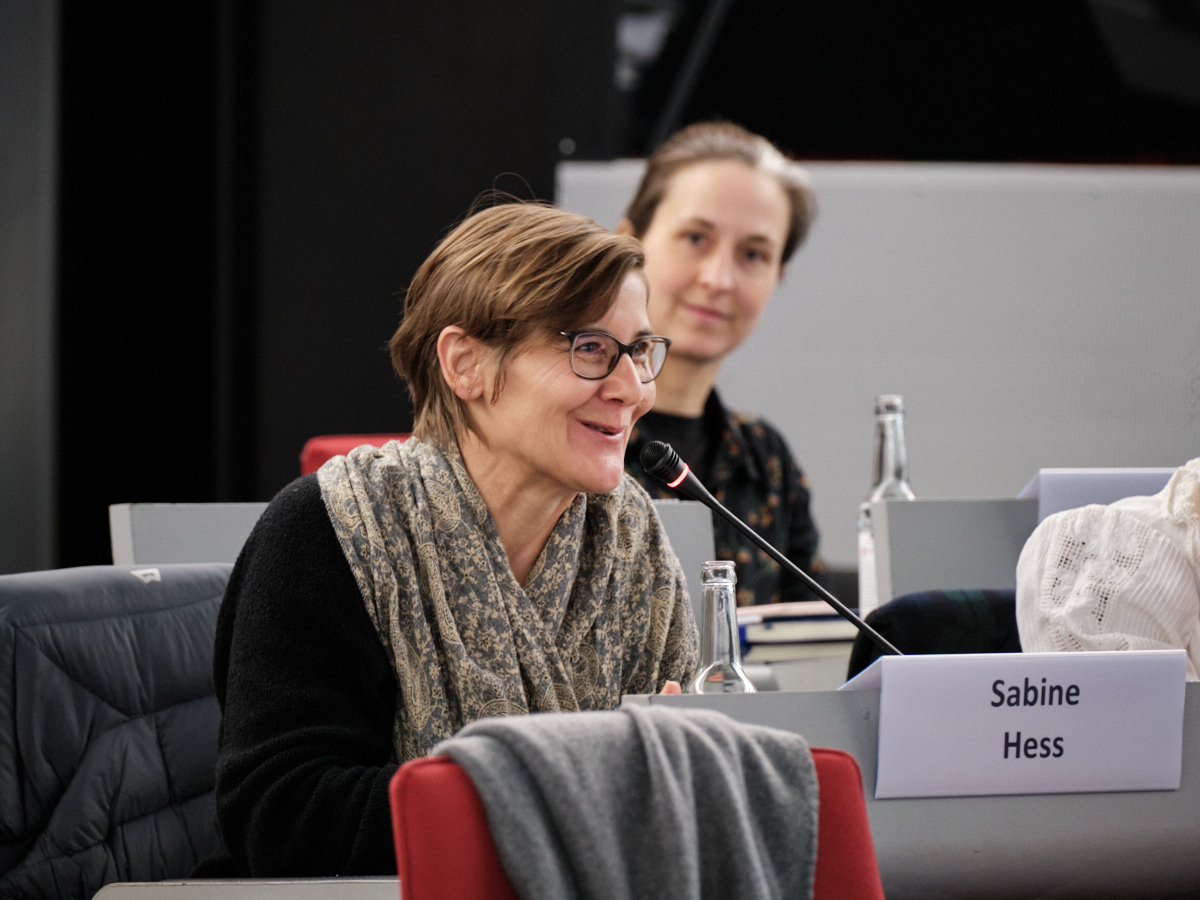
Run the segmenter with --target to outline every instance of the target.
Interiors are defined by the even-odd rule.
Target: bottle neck
[[[867,501],[896,498],[912,499],[914,495],[909,482],[908,466],[904,435],[902,413],[879,413],[876,418],[873,463],[873,482]]]
[[[740,663],[740,642],[737,636],[736,593],[734,583],[726,581],[708,581],[703,584],[703,620],[701,624],[701,668],[714,664]]]

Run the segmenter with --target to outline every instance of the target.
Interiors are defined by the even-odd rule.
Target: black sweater
[[[395,718],[396,684],[391,664],[367,615],[360,592],[333,531],[314,474],[294,481],[272,501],[247,541],[232,573],[217,624],[214,675],[222,716],[216,786],[218,827],[225,850],[202,864],[196,876],[221,877],[394,874],[396,870],[387,791],[394,770],[392,729]]]

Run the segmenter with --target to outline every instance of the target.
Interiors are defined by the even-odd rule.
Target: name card
[[[1180,786],[1186,653],[1182,650],[888,656],[882,657],[840,689],[881,689],[875,798],[1158,790],[1175,790]]]

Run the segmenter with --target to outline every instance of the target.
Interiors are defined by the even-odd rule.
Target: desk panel
[[[1011,900],[1021,898],[1200,897],[1200,684],[1190,683],[1186,689],[1181,788],[1177,791],[874,800],[879,691],[771,693],[744,695],[626,697],[626,701],[718,710],[737,720],[801,733],[813,745],[842,748],[855,756],[863,772],[869,816],[885,892],[889,900],[908,898],[981,898]]]

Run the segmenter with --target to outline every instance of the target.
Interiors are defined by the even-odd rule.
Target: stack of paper
[[[757,663],[821,657],[847,657],[857,631],[855,625],[844,618],[829,604],[822,600],[739,607],[737,613],[744,662]]]

